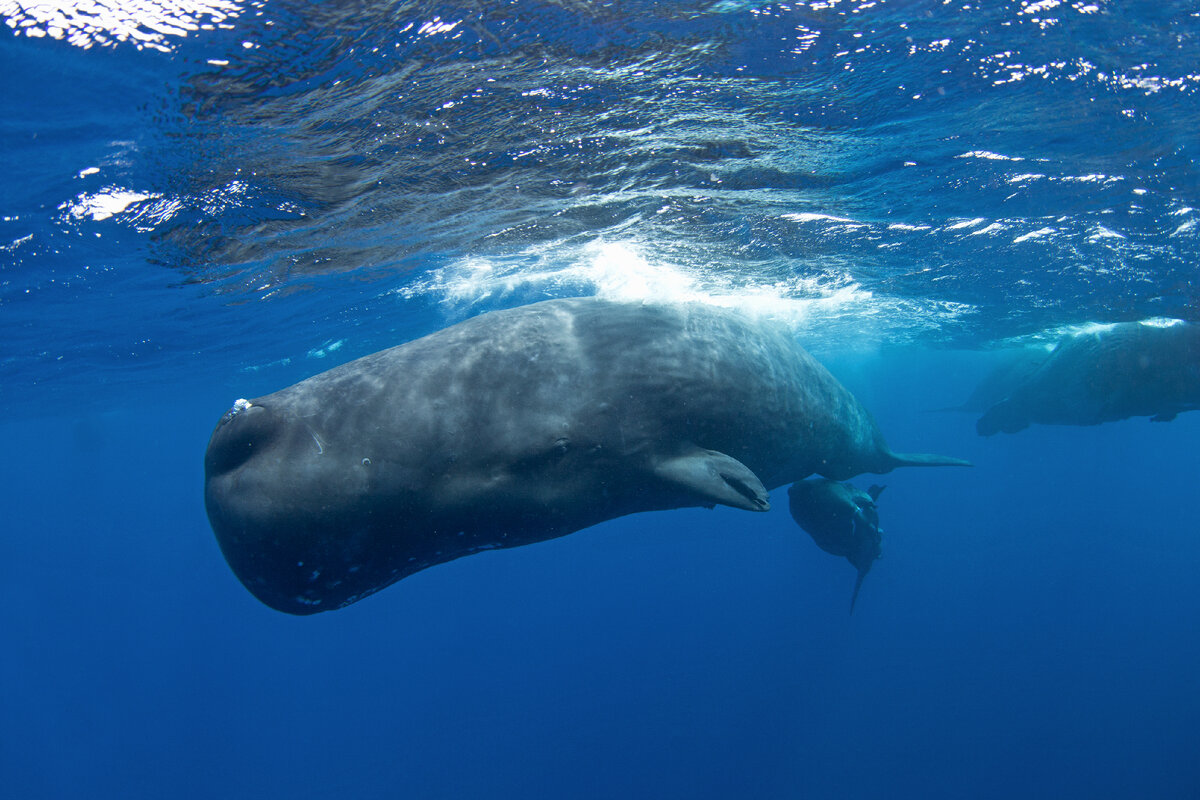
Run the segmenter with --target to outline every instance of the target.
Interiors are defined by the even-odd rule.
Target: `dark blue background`
[[[341,612],[291,618],[260,606],[230,575],[208,529],[201,502],[201,456],[212,423],[228,401],[202,385],[141,394],[116,411],[10,420],[1,427],[6,532],[0,554],[4,737],[0,768],[12,797],[752,797],[1195,797],[1200,646],[1194,624],[1200,609],[1194,494],[1200,414],[1161,425],[1138,420],[1092,428],[1035,428],[1016,436],[979,439],[970,416],[924,411],[965,390],[965,357],[891,353],[833,365],[872,408],[896,449],[929,450],[972,458],[974,469],[903,470],[884,477],[885,554],[868,578],[855,615],[847,614],[854,570],[819,550],[788,517],[782,491],[770,513],[687,510],[622,519],[542,545],[484,553],[425,571]]]

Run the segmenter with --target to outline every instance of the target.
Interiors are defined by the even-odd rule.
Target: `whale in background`
[[[1179,413],[1200,408],[1200,327],[1192,323],[1174,322],[1170,324],[1125,323],[1102,327],[1095,331],[1063,337],[1040,365],[1008,390],[1007,394],[988,408],[977,422],[977,432],[985,437],[999,432],[1016,433],[1032,424],[1091,425],[1145,415],[1153,421],[1170,421]]]
[[[880,557],[882,534],[876,502],[885,487],[874,485],[865,491],[850,484],[824,479],[798,481],[789,488],[789,509],[796,523],[807,532],[821,549],[830,554],[846,558],[858,570],[849,610],[853,612],[863,581],[875,561]]]
[[[994,355],[995,364],[975,386],[968,398],[959,405],[932,409],[941,412],[966,412],[981,413],[1002,400],[1037,371],[1049,356],[1050,350],[1044,347],[1023,347],[1000,352]]]
[[[409,343],[367,356],[263,397],[238,401],[214,430],[205,455],[205,502],[210,521],[227,562],[246,587],[267,606],[298,615],[345,606],[421,569],[482,550],[534,543],[634,512],[720,504],[757,512],[769,509],[767,490],[816,474],[840,480],[864,472],[885,473],[898,466],[966,465],[958,458],[892,452],[866,408],[782,328],[710,306],[621,303],[592,299],[564,299],[487,313]]]

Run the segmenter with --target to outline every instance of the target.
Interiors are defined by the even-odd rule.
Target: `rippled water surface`
[[[708,299],[760,308],[793,321],[818,348],[822,340],[907,341],[972,348],[1088,321],[1195,316],[1197,243],[1198,12],[1188,3],[831,2],[803,4],[533,3],[158,4],[161,19],[135,24],[145,10],[82,9],[53,19],[37,4],[6,3],[5,78],[4,308],[9,332],[4,374],[26,380],[113,366],[132,377],[182,353],[203,358],[228,344],[213,329],[236,333],[249,364],[271,345],[244,328],[251,317],[301,346],[272,356],[298,355],[321,343],[316,330],[358,325],[361,351],[483,308],[571,294]],[[50,342],[39,324],[51,308],[68,318]],[[445,301],[449,309],[424,322],[420,310]],[[145,318],[131,331],[128,306]]]

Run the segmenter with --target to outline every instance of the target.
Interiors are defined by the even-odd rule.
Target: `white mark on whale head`
[[[226,422],[232,419],[242,412],[254,406],[249,401],[243,398],[238,398],[222,418],[222,423]]]

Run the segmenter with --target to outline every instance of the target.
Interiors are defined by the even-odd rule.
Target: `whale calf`
[[[789,509],[794,519],[813,539],[822,550],[833,555],[845,557],[857,570],[856,582],[853,590],[850,609],[852,614],[864,579],[875,561],[880,557],[882,536],[876,502],[884,487],[874,485],[864,491],[850,484],[824,479],[798,481],[789,488]]]
[[[302,615],[343,607],[421,569],[478,551],[534,543],[634,512],[720,504],[753,511],[769,509],[768,490],[813,474],[837,479],[909,465],[966,465],[960,458],[893,453],[862,405],[782,328],[704,305],[654,305],[581,298],[546,301],[510,310],[487,313],[416,340],[353,361],[266,396],[236,402],[215,427],[205,455],[205,507],[223,554],[237,577],[262,602],[281,611]]]
[[[1111,325],[1097,331],[1064,337],[1042,363],[981,415],[977,423],[977,432],[985,437],[999,432],[1016,433],[1033,423],[1067,425],[1092,425],[1144,415],[1155,421],[1169,421],[1179,413],[1200,408],[1200,326],[1182,321],[1164,325],[1134,322]]]

